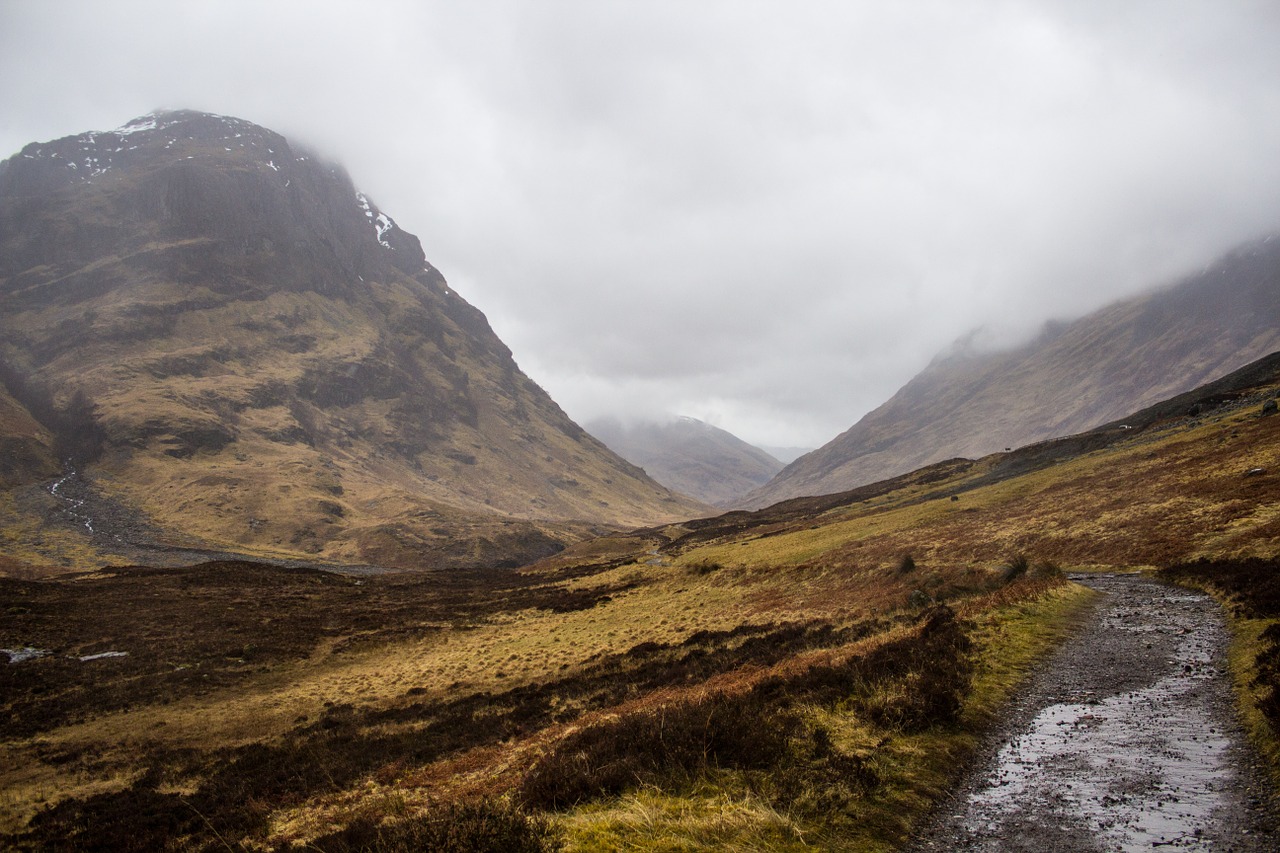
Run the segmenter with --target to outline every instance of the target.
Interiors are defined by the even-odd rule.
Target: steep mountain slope
[[[832,493],[880,480],[941,460],[956,457],[974,458],[1006,448],[1087,430],[1167,397],[1186,391],[1280,348],[1280,239],[1271,238],[1240,248],[1171,288],[1112,305],[1069,324],[1052,324],[1033,342],[1011,351],[984,354],[961,350],[939,357],[884,404],[824,446],[789,465],[768,484],[743,499],[742,506],[760,507],[791,497]]]
[[[727,506],[747,492],[764,484],[784,466],[764,451],[745,442],[728,432],[693,418],[682,417],[665,423],[651,422],[625,425],[618,420],[600,420],[587,424],[587,429],[620,456],[641,467],[658,482],[676,491],[713,505]]]
[[[146,116],[112,132],[86,134],[28,147],[0,165],[0,359],[31,397],[52,401],[62,432],[74,432],[81,473],[99,494],[153,527],[208,547],[404,565],[455,565],[530,557],[582,534],[584,524],[635,525],[695,514],[703,507],[668,492],[581,430],[521,371],[480,312],[465,302],[424,258],[420,243],[355,189],[347,175],[262,127],[234,118],[184,111]]]
[[[54,439],[50,431],[37,421],[26,408],[0,385],[0,489],[43,480],[56,475],[60,469],[53,450]]]

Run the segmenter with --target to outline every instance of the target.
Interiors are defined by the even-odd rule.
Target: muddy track
[[[911,851],[1099,851],[1204,850],[1258,853],[1280,849],[1271,783],[1237,723],[1226,661],[1228,637],[1221,609],[1207,596],[1135,575],[1097,575],[1072,578],[1103,593],[1074,634],[1017,695],[1004,721],[980,750],[973,769],[907,849]]]

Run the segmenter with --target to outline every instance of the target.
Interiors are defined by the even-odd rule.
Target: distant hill
[[[1271,238],[1241,247],[1172,287],[1111,305],[1074,322],[1051,324],[1034,341],[1010,351],[982,353],[960,346],[938,358],[885,403],[825,446],[791,463],[770,482],[742,499],[741,507],[761,507],[796,496],[830,494],[888,478],[951,457],[973,458],[1053,437],[1082,432],[1216,378],[1280,348],[1280,239]]]
[[[705,507],[668,491],[584,432],[516,364],[481,312],[467,303],[425,258],[420,243],[353,186],[347,174],[268,129],[231,117],[182,110],[145,116],[116,129],[30,145],[0,165],[0,355],[8,394],[0,398],[6,460],[0,474],[11,486],[51,476],[53,447],[77,468],[85,497],[100,500],[99,552],[146,539],[240,552],[403,566],[457,566],[516,562],[546,554],[600,527],[657,523],[700,513]]]
[[[747,492],[764,484],[783,467],[783,463],[762,450],[745,442],[728,432],[693,418],[682,417],[675,420],[625,425],[616,420],[598,420],[586,425],[589,431],[622,457],[639,466],[660,483],[675,491],[713,505],[728,506]]]
[[[810,447],[798,447],[760,446],[760,448],[783,464],[784,466],[804,455],[813,451],[816,448]]]

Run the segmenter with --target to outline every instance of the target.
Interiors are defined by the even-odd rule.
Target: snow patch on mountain
[[[374,227],[377,241],[384,247],[393,248],[384,236],[396,227],[394,221],[386,215],[380,212],[375,213],[364,193],[357,192],[356,197],[357,204],[361,207],[365,215],[372,223]]]
[[[136,133],[158,129],[158,117],[154,114],[149,114],[134,119],[122,126],[109,132],[122,137]]]

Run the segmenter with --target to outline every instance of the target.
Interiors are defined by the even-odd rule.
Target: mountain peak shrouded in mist
[[[660,421],[601,419],[587,423],[587,429],[619,455],[642,468],[657,481],[675,491],[712,505],[727,506],[747,492],[764,484],[783,467],[782,463],[764,451],[741,440],[726,431],[692,417],[678,416]]]
[[[921,466],[953,457],[973,458],[1049,438],[1084,431],[1216,378],[1280,348],[1280,238],[1270,237],[1245,244],[1170,287],[1111,305],[1075,321],[1048,323],[1037,337],[1012,349],[988,350],[969,337],[948,349],[886,402],[828,444],[788,465],[771,482],[744,498],[745,506],[759,507],[791,497],[834,493],[901,474]]]
[[[671,494],[585,433],[518,367],[481,312],[464,301],[425,258],[420,243],[355,187],[346,172],[267,129],[237,118],[183,110],[145,115],[118,128],[29,145],[0,165],[0,348],[9,392],[32,412],[64,410],[73,396],[102,437],[101,447],[80,473],[101,498],[109,498],[152,530],[177,531],[202,547],[401,565],[472,565],[538,556],[598,525],[634,525],[695,514],[705,507]]]
[[[341,285],[339,277],[396,269],[412,277],[424,273],[441,289],[444,281],[424,257],[420,243],[369,202],[340,166],[322,161],[308,149],[293,145],[281,135],[240,118],[178,109],[141,116],[112,131],[84,133],[44,143],[30,143],[0,167],[0,191],[10,200],[39,198],[49,194],[77,191],[86,199],[114,197],[132,191],[132,203],[119,212],[127,217],[113,230],[104,222],[93,222],[88,235],[61,244],[68,250],[82,252],[105,251],[114,248],[107,238],[130,239],[129,227],[133,222],[158,221],[169,238],[218,240],[248,255],[262,249],[296,249],[298,255],[314,255],[307,268],[309,290]],[[272,236],[289,238],[291,246],[265,245]],[[29,240],[32,245],[54,251],[49,241]],[[22,261],[7,258],[6,268]]]

